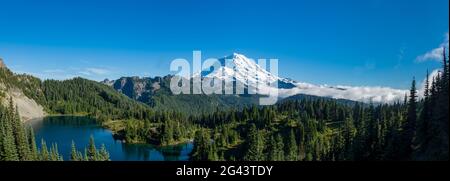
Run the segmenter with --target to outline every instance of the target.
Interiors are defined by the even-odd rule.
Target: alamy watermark
[[[221,59],[211,58],[202,61],[201,51],[193,51],[192,65],[187,59],[179,58],[172,61],[170,67],[170,71],[176,74],[171,78],[170,87],[172,93],[176,95],[181,94],[202,94],[209,95],[213,94],[224,95],[240,95],[247,94],[260,95],[259,102],[260,105],[274,105],[278,100],[278,59],[258,59],[257,64],[254,60],[238,54]]]

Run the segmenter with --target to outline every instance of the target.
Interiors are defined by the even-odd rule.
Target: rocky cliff
[[[0,57],[0,104],[7,105],[9,104],[9,100],[12,99],[13,103],[17,106],[19,113],[23,121],[27,121],[33,119],[44,117],[46,114],[43,107],[30,97],[26,96],[24,92],[26,88],[23,84],[28,81],[26,76],[24,77],[18,76],[12,73],[6,66]]]

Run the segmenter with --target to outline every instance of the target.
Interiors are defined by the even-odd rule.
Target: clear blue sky
[[[303,0],[299,1],[285,0],[261,1],[226,0],[207,1],[203,0],[159,0],[147,1],[129,0],[125,1],[75,0],[0,0],[0,55],[14,71],[31,73],[44,78],[61,78],[78,75],[97,80],[133,75],[146,76],[164,75],[169,73],[169,63],[175,58],[192,58],[192,50],[201,50],[204,57],[221,57],[237,51],[252,58],[279,58],[279,75],[297,80],[319,84],[342,85],[389,86],[396,88],[408,88],[412,77],[423,78],[427,69],[433,70],[441,65],[436,61],[417,62],[417,57],[439,46],[444,40],[449,28],[449,0]]]

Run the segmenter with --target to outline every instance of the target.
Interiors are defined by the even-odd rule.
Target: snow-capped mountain
[[[298,94],[302,94],[341,99],[346,99],[355,101],[381,103],[387,103],[399,100],[402,100],[407,90],[402,90],[385,87],[348,86],[337,85],[337,86],[320,85],[310,84],[312,83],[299,82],[286,78],[280,77],[271,73],[259,65],[253,60],[239,53],[234,53],[231,55],[218,60],[221,64],[220,69],[209,71],[204,71],[200,74],[194,74],[194,76],[202,75],[202,78],[214,78],[225,81],[237,81],[241,82],[247,86],[258,86],[258,89],[266,89],[266,91],[273,91],[273,89],[277,89],[280,98],[284,98]],[[267,84],[269,83],[278,83],[276,84]],[[266,64],[270,64],[268,60]]]
[[[277,88],[284,89],[288,89],[296,87],[294,84],[296,82],[289,79],[279,77],[275,75],[263,68],[257,63],[253,60],[241,54],[233,53],[232,55],[219,59],[221,67],[215,71],[203,71],[202,74],[203,78],[217,78],[221,80],[238,81],[243,83],[248,86],[255,86],[259,85],[259,88],[266,86],[271,86],[268,84],[274,83],[278,83]],[[268,59],[265,64],[269,64]],[[197,76],[200,74],[196,74]]]

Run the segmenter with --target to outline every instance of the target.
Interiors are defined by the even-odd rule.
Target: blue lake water
[[[76,143],[77,150],[84,152],[84,148],[88,146],[90,135],[94,137],[97,149],[100,149],[102,144],[104,144],[109,152],[112,161],[185,161],[189,159],[189,155],[193,148],[193,143],[187,143],[175,146],[166,146],[162,147],[148,144],[127,144],[113,138],[112,133],[110,130],[103,128],[92,119],[84,117],[70,116],[55,116],[53,117],[47,117],[40,120],[34,120],[29,123],[34,129],[38,146],[40,146],[42,137],[47,143],[48,148],[53,143],[57,143],[58,147],[59,153],[63,155],[64,160],[70,160],[71,146],[72,140]]]

